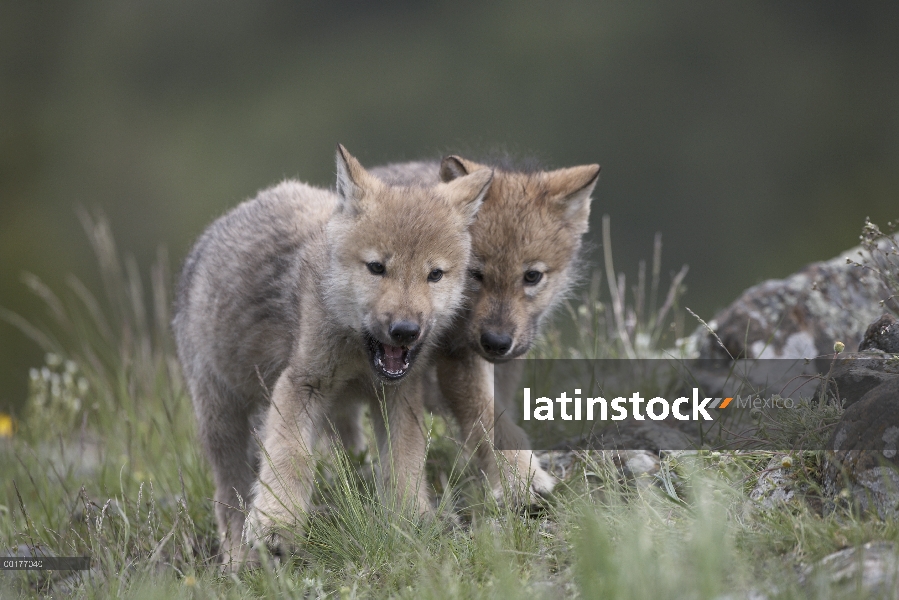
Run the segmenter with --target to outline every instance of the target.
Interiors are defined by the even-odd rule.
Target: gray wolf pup
[[[521,356],[530,349],[544,321],[575,283],[582,236],[587,232],[592,191],[597,182],[601,166],[594,164],[550,171],[523,172],[495,167],[493,181],[471,230],[473,262],[470,272],[473,282],[470,304],[442,345],[427,383],[426,398],[429,408],[450,412],[459,423],[467,448],[473,452],[496,497],[501,498],[511,491],[513,502],[522,504],[551,491],[555,480],[540,468],[530,451],[503,451],[499,462],[483,433],[491,432],[495,447],[528,448],[524,434],[510,418],[512,407],[499,400],[510,397],[517,380],[514,369],[505,370],[494,399],[493,363]],[[392,183],[451,181],[489,167],[451,155],[440,162],[401,163],[375,169],[371,172]]]
[[[173,324],[179,356],[198,419],[199,438],[213,469],[217,523],[223,540],[223,559],[237,567],[248,555],[240,540],[278,545],[285,531],[301,526],[313,486],[314,454],[347,407],[349,399],[370,401],[382,465],[382,480],[400,501],[409,494],[421,512],[431,508],[423,481],[425,448],[420,368],[464,301],[471,244],[469,229],[493,177],[489,168],[437,185],[390,186],[369,174],[342,146],[338,146],[336,193],[289,180],[266,190],[214,222],[202,235],[187,258],[181,275]],[[254,429],[264,424],[263,453],[254,439]],[[252,501],[246,527],[240,504]]]

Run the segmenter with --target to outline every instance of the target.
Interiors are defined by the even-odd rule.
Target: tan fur
[[[369,402],[383,465],[382,485],[396,502],[414,502],[422,512],[430,507],[423,479],[424,449],[421,373],[436,340],[445,332],[463,299],[470,248],[468,228],[492,179],[489,169],[438,186],[390,186],[371,176],[340,146],[336,194],[291,181],[265,191],[215,222],[201,237],[184,264],[173,323],[180,358],[198,418],[200,438],[212,466],[216,487],[216,514],[226,562],[240,562],[248,555],[240,545],[241,531],[251,543],[279,544],[283,533],[301,527],[309,502],[316,451],[334,423],[355,419],[360,411],[348,402],[361,400]],[[411,365],[399,382],[376,368],[375,349],[390,345],[407,348]],[[397,323],[415,324],[415,339],[398,342]],[[239,503],[252,500],[246,525]],[[342,436],[355,436],[354,428],[337,429]],[[264,442],[260,460],[254,434]],[[370,270],[376,261],[384,267],[380,274]],[[264,419],[265,431],[253,430]],[[430,279],[437,269],[443,273],[439,279]]]
[[[599,173],[599,165],[588,165],[548,172],[520,173],[498,171],[485,199],[483,208],[471,229],[474,260],[473,268],[479,268],[484,278],[473,296],[473,305],[468,322],[468,341],[473,349],[490,359],[507,359],[522,355],[530,348],[543,320],[569,289],[573,278],[572,269],[581,244],[581,236],[587,231],[591,193]],[[479,341],[486,331],[504,332],[514,338],[511,350],[499,357],[487,354]],[[458,157],[450,157],[443,162],[441,174],[444,181],[486,167]],[[526,285],[522,277],[531,268],[543,273],[537,285]],[[454,163],[464,166],[464,172],[449,166]]]
[[[459,326],[453,328],[436,360],[438,390],[432,384],[425,390],[429,407],[448,408],[459,424],[468,448],[473,451],[496,496],[502,498],[510,488],[515,502],[526,502],[551,491],[555,481],[537,465],[530,451],[503,451],[498,462],[491,446],[527,448],[526,436],[511,418],[511,408],[494,399],[493,365],[487,361],[506,360],[522,355],[530,349],[542,323],[569,290],[575,278],[576,261],[581,245],[581,238],[588,228],[590,197],[601,168],[596,164],[545,172],[521,173],[496,169],[494,179],[472,228],[473,270],[478,276],[470,290],[471,304]],[[427,163],[405,163],[371,170],[379,176],[398,183],[421,179]],[[486,167],[457,156],[446,157],[440,164],[439,177],[446,182]],[[501,352],[486,350],[484,344],[485,333],[508,339],[509,348]],[[530,270],[542,274],[536,285],[526,284],[525,277]],[[504,385],[513,387],[517,384],[513,376]]]

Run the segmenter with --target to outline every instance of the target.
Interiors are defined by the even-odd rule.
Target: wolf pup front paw
[[[259,559],[261,549],[264,547],[268,555],[281,558],[298,553],[299,549],[293,541],[295,537],[294,532],[299,531],[296,521],[282,506],[282,514],[275,515],[260,509],[255,506],[249,512],[244,527],[244,541],[252,549],[252,553]]]
[[[534,506],[543,505],[553,490],[557,481],[554,477],[541,468],[536,456],[529,450],[519,450],[515,451],[504,451],[496,458],[502,462],[500,466],[501,478],[493,487],[494,497],[500,502],[527,509]]]

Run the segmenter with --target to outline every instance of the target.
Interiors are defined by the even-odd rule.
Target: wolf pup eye
[[[435,268],[429,274],[427,278],[428,282],[437,282],[442,278],[444,273],[443,270]]]
[[[484,277],[482,271],[481,271],[477,269],[470,269],[468,272],[470,277],[474,279],[479,282],[482,282]]]
[[[385,272],[385,266],[379,262],[376,261],[372,262],[366,263],[366,266],[372,275],[383,275]]]
[[[529,270],[524,273],[523,279],[525,285],[535,285],[542,279],[543,273],[539,271],[533,270]]]

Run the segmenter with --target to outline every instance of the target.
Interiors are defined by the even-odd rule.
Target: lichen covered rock
[[[869,270],[859,265],[878,261],[869,249],[856,247],[828,261],[814,263],[784,279],[766,281],[747,290],[727,308],[717,314],[709,324],[717,335],[717,339],[703,326],[694,333],[701,358],[811,358],[834,353],[834,342],[841,341],[849,348],[856,348],[863,339],[868,325],[880,317],[884,309],[880,302],[888,296],[881,279]],[[877,243],[875,251],[888,252],[897,244],[896,238],[885,237]]]

